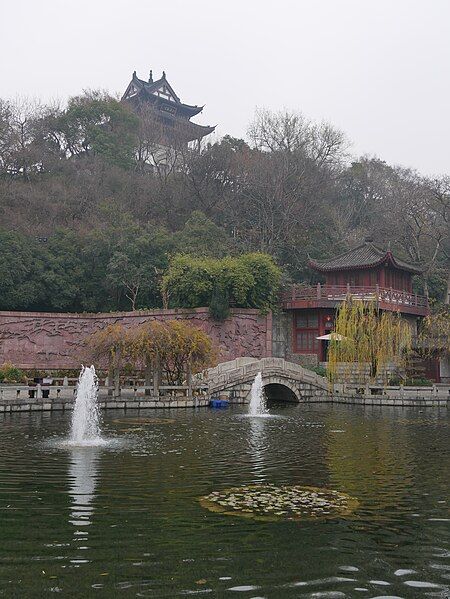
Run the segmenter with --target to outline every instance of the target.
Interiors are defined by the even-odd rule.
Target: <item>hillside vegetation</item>
[[[105,93],[90,92],[69,100],[66,107],[0,102],[0,309],[87,311],[130,309],[186,304],[177,274],[188,263],[197,270],[205,259],[205,289],[191,288],[192,303],[212,301],[214,310],[226,315],[223,297],[238,304],[270,309],[281,274],[270,269],[266,258],[236,260],[242,254],[268,254],[281,269],[282,282],[317,280],[307,266],[308,256],[323,258],[342,252],[370,234],[378,246],[390,247],[405,259],[422,265],[425,274],[415,281],[416,290],[440,300],[446,297],[450,252],[449,229],[450,177],[427,178],[412,170],[389,165],[377,158],[351,156],[345,135],[328,124],[314,124],[298,113],[258,111],[249,127],[247,140],[226,137],[196,149],[175,148],[178,168],[166,168],[157,160],[155,133],[145,115],[139,118],[125,106]],[[261,296],[261,286],[250,288],[260,264],[264,263],[268,277],[266,298]]]

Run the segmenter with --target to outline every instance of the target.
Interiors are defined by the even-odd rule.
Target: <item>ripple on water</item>
[[[349,582],[356,582],[357,580],[353,578],[341,577],[335,576],[319,579],[305,581],[301,581],[293,583],[289,586],[297,587],[310,586],[318,586],[322,585],[335,584]]]
[[[347,572],[356,572],[360,569],[354,566],[339,566],[339,570]]]
[[[101,437],[93,439],[87,439],[80,441],[74,442],[69,438],[52,438],[43,442],[43,446],[49,448],[68,450],[74,449],[93,448],[115,449],[126,448],[130,446],[130,439],[123,437],[114,437],[110,438],[106,437]]]
[[[323,599],[340,599],[345,598],[348,596],[344,593],[339,591],[318,591],[320,592],[315,592],[310,594],[309,597],[312,599],[312,598]]]
[[[416,573],[416,571],[412,569],[397,569],[394,573],[395,576],[399,576],[399,577]]]
[[[405,580],[403,583],[407,586],[415,588],[434,589],[444,589],[444,586],[439,584],[429,582],[413,580]]]

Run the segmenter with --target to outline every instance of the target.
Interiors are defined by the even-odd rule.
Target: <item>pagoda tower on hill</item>
[[[203,126],[189,120],[202,112],[204,106],[190,105],[182,102],[167,79],[164,71],[160,79],[154,80],[152,70],[147,81],[140,79],[134,70],[131,80],[124,93],[121,100],[129,105],[140,115],[142,120],[146,125],[146,132],[150,142],[158,151],[152,152],[153,162],[158,159],[170,162],[176,160],[175,154],[188,147],[191,142],[195,142],[199,144],[201,140],[215,130],[215,126]]]

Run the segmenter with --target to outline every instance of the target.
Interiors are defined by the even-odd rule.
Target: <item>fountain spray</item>
[[[102,440],[100,434],[99,417],[100,415],[97,401],[98,389],[98,380],[94,366],[88,367],[83,366],[79,378],[74,409],[72,417],[70,440],[74,445],[91,445],[100,444]]]

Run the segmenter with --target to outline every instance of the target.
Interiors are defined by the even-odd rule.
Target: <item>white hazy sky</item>
[[[376,155],[391,163],[414,167],[428,174],[450,173],[450,0],[54,0],[0,0],[0,96],[10,98],[21,96],[64,100],[86,88],[100,88],[122,93],[135,69],[142,78],[147,78],[150,67],[158,77],[163,69],[183,102],[206,105],[205,111],[195,120],[204,124],[219,124],[218,133],[243,137],[257,106],[276,110],[282,108],[297,110],[316,120],[327,120],[346,132],[353,144],[353,153]]]

